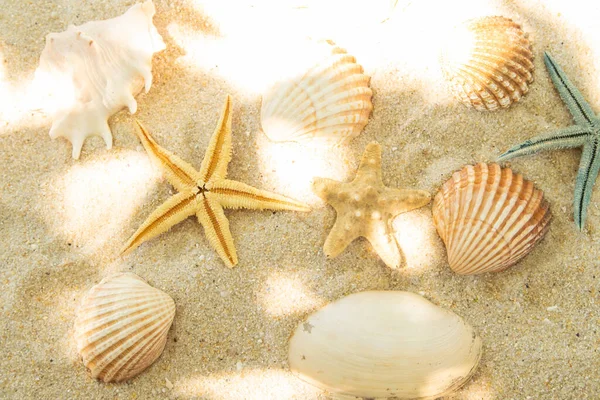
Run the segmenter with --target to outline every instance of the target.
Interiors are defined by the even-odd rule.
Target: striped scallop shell
[[[261,114],[262,131],[274,142],[314,140],[328,144],[337,144],[358,135],[366,125],[373,106],[371,102],[372,92],[369,86],[370,78],[363,74],[363,67],[356,62],[355,58],[342,49],[329,42],[321,45],[327,46],[326,56],[298,77],[278,82],[263,96]]]
[[[175,316],[175,305],[173,299],[165,293],[150,286],[134,273],[121,273],[104,279],[90,290],[83,300],[75,321],[75,334],[78,351],[82,357],[84,365],[90,370],[93,377],[108,382],[119,382],[136,376],[153,363],[161,354],[166,343],[167,334]]]
[[[480,111],[492,111],[502,108],[506,108],[518,101],[528,92],[528,85],[532,83],[534,67],[530,41],[519,25],[508,18],[497,16],[470,20],[455,30],[444,47],[440,58],[442,70],[452,92],[461,102]]]
[[[531,251],[533,247],[546,234],[551,217],[549,206],[540,190],[535,189],[533,183],[524,179],[520,174],[514,174],[510,168],[502,168],[498,165],[481,163],[474,166],[466,166],[461,171],[455,172],[436,195],[432,211],[435,226],[446,246],[450,267],[459,274],[474,274],[501,271],[516,263]]]

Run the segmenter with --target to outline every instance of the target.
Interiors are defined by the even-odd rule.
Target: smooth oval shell
[[[289,345],[289,362],[292,372],[309,383],[338,396],[352,396],[368,398],[398,398],[403,399],[434,398],[448,394],[462,385],[472,376],[481,357],[482,343],[471,327],[455,314],[437,306],[420,296],[409,292],[391,291],[369,291],[350,295],[332,303],[313,314],[295,330]]]
[[[121,273],[104,279],[90,290],[83,300],[75,321],[75,335],[78,351],[82,357],[84,365],[90,370],[93,377],[107,382],[127,380],[137,375],[153,363],[163,351],[167,338],[167,334],[175,315],[175,305],[173,299],[165,293],[150,286],[134,273]]]
[[[498,165],[481,163],[474,166],[466,166],[460,171],[454,173],[451,179],[446,182],[435,197],[432,211],[434,223],[439,234],[446,246],[450,267],[459,274],[474,274],[501,271],[516,263],[531,251],[533,247],[544,235],[548,229],[551,216],[548,204],[543,197],[542,191],[535,189],[533,183],[524,179],[520,174],[514,174],[510,168],[502,168]]]
[[[533,81],[533,55],[528,38],[519,25],[508,18],[497,16],[476,19],[468,21],[456,29],[449,37],[440,57],[442,71],[453,94],[463,103],[480,111],[491,111],[508,107],[522,98],[529,91],[529,86]]]
[[[369,77],[363,74],[363,69],[351,55],[347,54],[345,50],[328,43],[323,43],[322,46],[327,46],[327,56],[298,77],[277,82],[262,98],[261,121],[262,129],[270,140],[277,142],[286,141],[294,141],[299,142],[311,140],[328,144],[338,144],[359,134],[367,124],[370,113],[373,107],[371,102],[372,92],[369,86]]]

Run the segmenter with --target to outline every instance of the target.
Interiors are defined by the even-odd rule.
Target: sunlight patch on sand
[[[13,82],[8,79],[4,66],[6,61],[0,48],[0,136],[21,127],[30,126],[38,126],[48,122],[40,109],[36,109],[36,93],[32,88],[32,83],[27,81],[19,81]]]
[[[426,209],[400,214],[393,222],[393,226],[396,233],[396,238],[404,256],[407,269],[407,271],[419,271],[424,269],[431,268],[432,260],[437,260],[444,256],[435,244],[437,240],[437,234],[431,218],[431,212]]]
[[[121,230],[129,225],[128,221],[138,208],[145,201],[148,187],[159,179],[161,172],[154,168],[146,155],[140,152],[127,151],[119,154],[112,153],[109,159],[90,161],[74,164],[66,174],[52,183],[57,193],[50,205],[52,210],[49,214],[54,219],[51,223],[59,233],[67,237],[74,246],[82,247],[84,252],[93,252],[118,238]]]
[[[269,277],[263,288],[258,293],[258,299],[269,315],[276,317],[284,317],[290,315],[303,313],[311,311],[325,304],[324,300],[309,292],[304,286],[301,280],[297,278],[277,274]]]
[[[258,138],[259,158],[259,165],[261,172],[266,178],[275,182],[274,191],[281,193],[312,205],[321,204],[318,197],[312,192],[312,183],[315,177],[322,177],[342,181],[346,181],[347,167],[346,147],[330,147],[288,142],[280,143],[270,142],[262,132]]]
[[[176,60],[185,68],[199,69],[208,74],[215,75],[227,80],[232,85],[248,94],[260,94],[279,80],[291,79],[301,74],[323,56],[323,51],[305,38],[293,38],[261,32],[258,24],[247,32],[241,30],[232,35],[217,38],[208,36],[176,23],[172,23],[166,28],[179,47],[185,50],[185,55]]]
[[[351,2],[344,0],[293,0],[289,1],[271,0],[256,0],[249,4],[237,3],[232,11],[232,3],[215,0],[196,0],[195,5],[199,11],[220,23],[219,31],[226,35],[258,33],[263,36],[309,36],[316,39],[329,39],[338,40],[355,31],[367,29],[388,19],[396,7],[398,0],[372,0],[368,4],[361,2]]]
[[[246,369],[242,363],[241,370],[235,372],[223,373],[178,380],[173,382],[175,393],[183,398],[208,398],[215,400],[288,400],[303,398],[317,398],[318,390],[305,385],[290,373],[279,369]],[[234,362],[232,368],[237,368]]]

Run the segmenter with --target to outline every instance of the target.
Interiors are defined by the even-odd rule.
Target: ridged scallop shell
[[[543,197],[542,191],[535,189],[533,183],[524,179],[520,174],[514,174],[510,168],[502,168],[498,165],[481,163],[474,166],[466,166],[461,171],[455,172],[436,195],[432,210],[434,223],[438,232],[446,246],[450,267],[459,274],[474,274],[501,271],[516,263],[531,251],[534,246],[544,235],[549,227],[551,216],[548,204]]]
[[[36,82],[49,92],[51,108],[56,108],[50,133],[51,138],[64,137],[72,143],[72,157],[78,159],[84,142],[88,136],[102,136],[108,149],[112,148],[112,135],[106,119],[126,106],[133,115],[137,109],[137,103],[134,98],[143,88],[147,93],[152,83],[151,67],[153,54],[165,48],[164,41],[153,24],[152,19],[155,13],[155,7],[151,0],[130,7],[124,14],[114,18],[100,21],[91,21],[78,26],[71,25],[64,32],[48,34],[36,74]]]
[[[508,107],[522,98],[529,90],[528,85],[533,82],[533,55],[530,42],[520,26],[509,18],[495,16],[471,20],[456,29],[443,48],[440,60],[443,74],[448,81],[452,92],[463,103],[480,111],[490,111]]]
[[[92,377],[101,379],[105,382],[119,382],[136,376],[153,363],[161,354],[166,344],[167,334],[175,316],[175,305],[173,299],[165,293],[149,285],[134,273],[121,273],[104,279],[90,290],[83,300],[75,321],[75,335],[78,351],[82,357],[84,365],[91,371]]]
[[[262,131],[274,142],[291,141],[301,142],[311,140],[328,144],[337,144],[358,135],[366,125],[373,107],[371,102],[372,92],[369,86],[369,77],[363,74],[363,69],[351,55],[347,54],[345,50],[328,43],[323,43],[327,48],[327,56],[299,77],[278,82],[263,96],[261,114]]]
[[[293,373],[303,380],[338,397],[408,399],[436,398],[447,395],[461,386],[472,376],[480,360],[482,349],[482,342],[471,327],[457,315],[433,304],[417,294],[397,291],[370,291],[353,294],[332,303],[315,313],[297,327],[289,343],[289,364]]]

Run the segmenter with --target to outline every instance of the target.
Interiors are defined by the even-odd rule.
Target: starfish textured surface
[[[429,203],[431,197],[429,193],[421,190],[395,189],[384,186],[381,173],[381,148],[378,143],[374,142],[369,144],[366,148],[354,181],[347,183],[343,183],[323,178],[314,178],[313,191],[336,209],[337,219],[324,244],[324,253],[329,257],[336,257],[355,239],[361,236],[367,238],[375,250],[386,264],[393,268],[399,268],[402,258],[399,246],[394,235],[392,223],[394,217],[404,212],[419,208]]]
[[[564,72],[547,51],[544,57],[545,65],[556,88],[573,117],[575,124],[569,127],[542,134],[513,147],[499,157],[499,161],[507,160],[512,158],[537,152],[543,150],[566,149],[566,148],[583,147],[580,164],[575,187],[574,204],[574,219],[579,230],[583,229],[592,192],[600,167],[600,119],[594,113],[579,91],[569,80]]]
[[[232,267],[237,264],[237,256],[227,218],[224,213],[224,208],[236,208],[309,211],[309,206],[283,196],[258,189],[237,181],[226,179],[228,163],[231,159],[231,97],[227,96],[220,119],[207,149],[199,171],[195,170],[191,165],[157,144],[144,127],[138,122],[138,136],[150,156],[164,169],[167,180],[179,191],[167,200],[153,212],[128,241],[121,254],[131,251],[145,241],[157,236],[168,230],[174,225],[195,214],[203,227],[208,240],[227,266]]]

